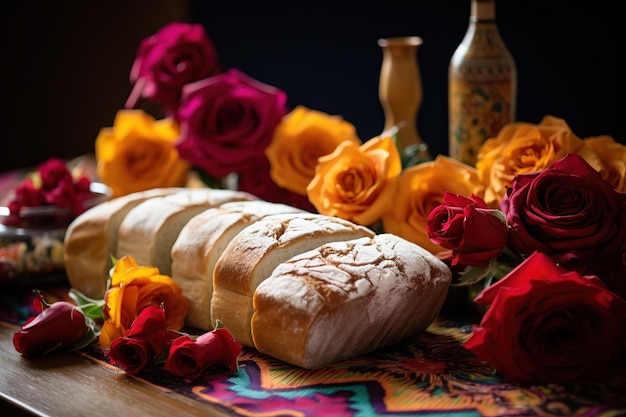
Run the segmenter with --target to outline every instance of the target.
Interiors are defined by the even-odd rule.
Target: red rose
[[[182,158],[214,177],[222,177],[234,172],[246,170],[265,161],[265,150],[272,137],[275,128],[286,113],[286,94],[281,90],[257,81],[234,69],[184,87],[177,118],[181,126],[181,136],[176,146]]]
[[[166,328],[166,317],[165,312],[162,306],[148,306],[142,310],[134,321],[125,336],[114,339],[107,354],[112,364],[116,364],[120,366],[129,374],[135,374],[154,362],[160,356],[164,349],[168,340],[168,332]]]
[[[66,350],[77,346],[87,335],[90,329],[86,322],[84,314],[71,303],[64,301],[58,301],[42,310],[42,299],[40,295],[39,300],[35,300],[35,307],[39,314],[29,318],[13,336],[13,342],[15,349],[26,357],[40,356],[55,350]]]
[[[238,190],[250,193],[261,199],[272,202],[284,204],[312,212],[316,212],[316,210],[306,195],[302,195],[291,191],[281,187],[275,183],[270,174],[270,164],[268,160],[263,165],[251,166],[247,170],[239,172],[238,177]]]
[[[130,79],[135,86],[125,107],[130,108],[134,107],[139,97],[142,96],[173,109],[177,106],[183,85],[217,74],[220,70],[214,46],[207,36],[203,27],[199,24],[194,24],[173,22],[164,26],[157,32],[151,36],[142,40],[139,46],[135,60],[131,69]]]
[[[583,276],[559,267],[545,254],[535,252],[509,274],[480,293],[474,301],[489,308],[481,322],[464,346],[482,359],[487,361],[499,372],[516,381],[538,383],[563,383],[587,378],[602,379],[608,375],[623,349],[626,335],[626,301],[608,290],[600,279],[594,276]]]
[[[165,364],[165,369],[175,375],[190,380],[198,379],[208,368],[218,365],[223,365],[228,366],[231,372],[235,372],[238,368],[237,359],[242,350],[242,346],[236,342],[229,330],[225,328],[218,328],[214,330],[203,334],[195,340],[188,336],[183,336],[179,337],[172,342],[169,355]]]
[[[547,170],[533,174],[519,175],[513,180],[512,187],[503,204],[507,220],[511,228],[509,244],[523,253],[531,253],[536,250],[548,254],[558,265],[581,274],[600,276],[611,290],[620,287],[619,283],[623,280],[621,258],[622,249],[626,240],[626,195],[616,190],[607,182],[586,161],[576,154],[568,154]],[[614,272],[618,277],[597,273],[601,270]]]
[[[443,198],[443,204],[438,206],[429,213],[426,226],[429,239],[434,243],[452,251],[452,265],[460,264],[469,266],[484,267],[488,265],[490,261],[498,256],[507,243],[507,236],[508,228],[502,213],[498,210],[489,208],[480,197],[473,195],[469,198],[456,194],[445,192]]]

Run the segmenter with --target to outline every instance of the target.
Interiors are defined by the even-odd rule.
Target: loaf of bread
[[[102,298],[106,289],[106,284],[112,264],[112,258],[117,252],[117,235],[120,224],[130,210],[139,204],[151,198],[160,197],[182,191],[182,188],[159,188],[130,194],[96,205],[80,215],[69,225],[64,238],[64,262],[66,274],[70,285],[89,297],[94,298]]]
[[[451,282],[451,271],[443,262],[421,247],[392,234],[381,234],[374,237],[325,244],[313,250],[299,254],[278,265],[269,277],[258,285],[253,299],[255,311],[251,321],[253,342],[257,350],[297,366],[311,369],[370,352],[420,333],[426,329],[439,313]]]
[[[287,213],[304,213],[304,211],[288,205],[273,203],[261,200],[250,200],[225,203],[218,207],[206,210],[190,219],[180,232],[171,250],[172,266],[172,278],[181,287],[184,296],[190,300],[189,309],[186,319],[186,325],[207,331],[213,328],[210,308],[213,291],[213,271],[217,260],[230,242],[242,229],[268,215]]]
[[[375,233],[367,228],[339,218],[312,213],[272,215],[253,223],[239,232],[226,247],[215,265],[213,279],[213,294],[211,302],[211,317],[214,323],[218,320],[231,331],[236,340],[244,346],[254,347],[250,325],[253,311],[252,300],[257,286],[266,279],[279,264],[300,253],[308,251],[328,242],[350,240],[361,237],[372,237]],[[300,296],[293,293],[294,298]]]
[[[154,198],[145,201],[130,210],[119,226],[118,235],[117,259],[130,254],[140,265],[146,265],[158,268],[162,275],[171,275],[171,249],[184,225],[193,217],[205,210],[219,206],[227,202],[246,200],[256,200],[257,198],[248,193],[224,189],[199,188],[184,190],[167,196]]]

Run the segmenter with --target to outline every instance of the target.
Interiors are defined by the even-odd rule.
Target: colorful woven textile
[[[586,416],[613,417],[626,414],[626,379],[564,387],[559,385],[539,386],[522,386],[513,384],[494,374],[493,369],[462,347],[461,342],[470,335],[472,326],[439,318],[425,333],[410,340],[382,350],[316,370],[304,370],[261,354],[252,349],[245,349],[240,358],[240,370],[236,373],[215,371],[190,385],[162,370],[143,371],[136,378],[208,404],[230,415],[241,416],[290,416],[297,417],[327,415],[337,417],[406,416]],[[106,358],[97,352],[92,352],[87,356],[106,365]]]

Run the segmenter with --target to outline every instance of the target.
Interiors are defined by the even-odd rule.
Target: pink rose
[[[175,375],[190,380],[198,379],[205,371],[214,366],[221,365],[227,366],[231,372],[235,372],[238,368],[237,359],[242,350],[242,346],[236,342],[229,330],[225,328],[218,328],[214,330],[203,334],[195,340],[188,336],[183,336],[179,337],[172,342],[169,355],[165,364],[165,369]]]
[[[608,290],[596,276],[583,276],[559,267],[545,254],[536,251],[508,275],[483,291],[474,301],[489,308],[481,322],[464,346],[489,363],[499,372],[517,382],[542,383],[562,383],[586,379],[603,379],[607,377],[623,353],[626,330],[626,301]]]
[[[504,216],[499,210],[489,208],[481,198],[475,195],[469,198],[456,194],[445,192],[443,198],[443,203],[432,210],[428,217],[426,226],[430,241],[452,251],[452,265],[459,264],[478,267],[486,267],[492,259],[496,259],[506,245],[508,229]]]
[[[186,84],[220,73],[216,52],[213,43],[209,40],[203,27],[199,24],[194,24],[173,22],[164,26],[157,32],[141,41],[130,74],[130,80],[135,86],[127,103],[126,108],[134,107],[140,95],[171,108],[175,108],[180,98],[182,87]]]
[[[39,299],[34,302],[35,309],[39,314],[29,318],[13,336],[13,343],[16,350],[26,357],[40,356],[53,351],[71,349],[80,343],[88,334],[90,329],[86,322],[84,314],[71,303],[64,301],[57,301],[44,309],[43,298],[39,295]]]
[[[511,228],[509,245],[524,253],[530,253],[536,250],[546,254],[562,267],[589,275],[599,275],[612,290],[623,285],[622,249],[626,240],[626,195],[616,190],[581,157],[575,154],[569,154],[549,168],[539,173],[519,175],[513,180],[512,187],[503,201],[502,207]],[[612,275],[598,274],[600,270]]]
[[[286,113],[286,94],[281,90],[254,80],[234,68],[226,72],[204,80],[196,82],[184,88],[177,116],[181,126],[181,136],[177,144],[177,148],[181,157],[214,177],[222,177],[231,173],[244,171],[265,161],[265,149],[270,141],[275,128]]]
[[[154,362],[160,356],[164,349],[168,340],[168,332],[166,328],[166,316],[162,306],[156,306],[152,305],[144,308],[133,322],[126,335],[114,339],[107,354],[112,364],[116,364],[122,367],[126,373],[135,374]]]

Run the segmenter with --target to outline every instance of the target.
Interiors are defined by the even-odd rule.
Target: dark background
[[[434,154],[447,153],[447,73],[449,60],[468,27],[470,0],[404,1],[363,1],[348,7],[338,2],[290,3],[278,6],[265,2],[147,0],[96,2],[79,1],[30,3],[11,0],[3,3],[0,77],[2,100],[2,150],[0,154],[0,172],[40,163],[52,156],[69,158],[92,152],[99,128],[112,125],[115,112],[122,107],[132,87],[127,78],[140,40],[154,33],[168,21],[202,22],[215,45],[222,65],[239,69],[258,80],[284,89],[290,106],[302,105],[343,117],[354,124],[363,141],[380,133],[385,119],[378,97],[378,82],[382,53],[376,42],[381,37],[417,35],[424,39],[417,56],[423,82],[424,100],[417,119],[418,130]],[[608,134],[624,144],[624,88],[622,58],[625,51],[623,16],[616,1],[598,0],[591,2],[556,0],[498,1],[496,5],[497,22],[502,36],[516,60],[518,75],[517,120],[538,123],[546,113],[565,119],[578,137]]]

